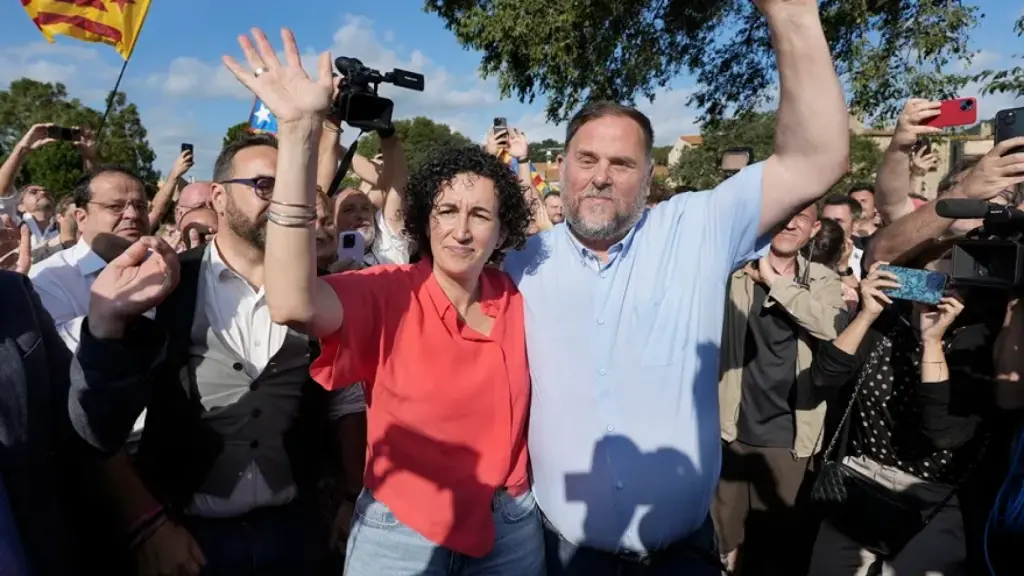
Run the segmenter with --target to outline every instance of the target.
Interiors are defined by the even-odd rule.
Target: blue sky
[[[221,54],[240,55],[235,37],[252,26],[261,26],[276,38],[276,30],[285,24],[293,29],[304,54],[330,49],[333,56],[348,55],[362,59],[366,64],[387,70],[397,67],[425,73],[427,90],[422,94],[383,87],[381,92],[396,100],[396,117],[424,115],[445,123],[479,141],[496,115],[523,129],[531,140],[562,136],[561,129],[544,121],[543,98],[531,105],[500,99],[494,79],[482,80],[477,72],[481,55],[464,50],[436,17],[422,12],[423,0],[381,0],[355,3],[312,0],[296,3],[267,0],[156,0],[153,5],[121,88],[140,107],[151,145],[157,154],[156,168],[166,173],[184,141],[195,144],[197,164],[192,173],[199,179],[208,178],[226,127],[247,119],[253,97],[220,65]],[[57,44],[46,44],[17,1],[0,2],[0,86],[21,77],[64,82],[71,94],[99,110],[106,90],[113,86],[121,61],[112,48],[57,36]],[[975,33],[979,67],[1006,65],[1012,54],[1024,52],[1024,42],[1012,35],[1012,24],[1024,11],[1023,0],[977,0],[986,16]],[[658,144],[671,144],[681,135],[697,133],[693,112],[684,106],[691,80],[681,76],[670,89],[661,90],[653,103],[641,102],[641,108],[653,118]],[[1007,96],[984,97],[980,106],[984,117],[1014,103]],[[967,89],[963,95],[975,95],[976,87]]]

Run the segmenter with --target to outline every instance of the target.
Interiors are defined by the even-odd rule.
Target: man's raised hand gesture
[[[276,117],[279,125],[312,120],[319,124],[331,105],[334,87],[331,71],[331,58],[329,52],[320,53],[317,65],[318,72],[316,80],[311,80],[303,68],[294,36],[288,28],[281,29],[281,37],[284,44],[285,63],[281,63],[262,30],[258,28],[252,28],[252,41],[246,36],[239,36],[238,41],[248,63],[248,70],[232,57],[224,56],[221,61]]]
[[[128,323],[133,319],[160,304],[177,285],[179,277],[179,264],[176,252],[163,240],[155,237],[143,237],[107,264],[92,285],[88,319],[90,332],[97,338],[106,339],[122,337]]]

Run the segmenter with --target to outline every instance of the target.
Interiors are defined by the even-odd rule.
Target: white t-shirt
[[[371,248],[371,253],[375,264],[408,264],[410,260],[410,241],[404,234],[393,231],[385,219],[382,211],[377,211],[375,218],[377,236]]]

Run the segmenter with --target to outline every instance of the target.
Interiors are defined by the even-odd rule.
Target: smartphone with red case
[[[939,115],[923,121],[922,125],[940,128],[972,125],[976,123],[978,114],[976,98],[970,97],[966,98],[960,98],[943,101],[940,104]]]

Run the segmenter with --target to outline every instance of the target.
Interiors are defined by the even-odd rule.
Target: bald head
[[[208,182],[197,182],[186,185],[181,191],[175,210],[175,222],[176,226],[180,225],[181,220],[184,215],[193,209],[211,205],[212,183]]]

